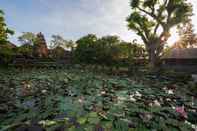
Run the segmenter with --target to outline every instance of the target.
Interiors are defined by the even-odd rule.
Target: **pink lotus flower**
[[[180,116],[185,119],[187,118],[187,112],[186,114],[184,106],[180,107],[176,107],[176,112],[179,113]]]

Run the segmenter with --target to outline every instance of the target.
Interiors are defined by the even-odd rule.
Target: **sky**
[[[51,35],[62,35],[65,39],[70,40],[70,39],[75,40],[79,39],[79,38],[88,34],[95,34],[100,37],[106,35],[118,35],[122,39],[126,41],[131,41],[136,38],[140,38],[133,32],[128,30],[126,21],[126,17],[130,14],[131,10],[129,4],[131,0],[0,0],[0,7],[5,13],[6,22],[9,28],[13,29],[15,31],[15,35],[11,36],[10,39],[12,42],[17,44],[17,37],[21,35],[22,32],[32,32],[36,33],[40,32],[44,33],[45,37],[48,43],[50,41]],[[174,29],[172,35],[168,43],[172,43],[178,39]],[[197,16],[195,13],[192,18],[196,30],[197,28]],[[197,5],[196,0],[189,0],[193,3],[194,9],[194,13],[197,12]]]

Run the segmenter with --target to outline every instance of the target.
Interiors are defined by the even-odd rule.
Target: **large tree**
[[[88,35],[83,37],[76,41],[77,46],[74,52],[75,60],[78,62],[88,64],[94,64],[96,60],[96,44],[98,39],[96,35],[92,34],[88,34]]]
[[[67,41],[62,37],[59,35],[52,35],[52,39],[50,43],[50,48],[53,49],[57,47],[61,47],[64,46]]]
[[[35,34],[31,32],[23,32],[23,34],[22,35],[18,37],[18,41],[23,45],[27,45],[26,44],[30,45],[34,45],[34,44],[36,40],[36,34]]]
[[[36,34],[35,34],[31,32],[23,32],[21,36],[18,37],[18,41],[20,42],[21,46],[17,48],[17,53],[24,56],[28,57],[32,57],[33,55],[33,47],[35,46],[36,38]]]
[[[0,9],[0,61],[6,64],[7,63],[11,60],[12,57],[15,52],[13,50],[12,45],[8,40],[8,36],[14,34],[14,32],[8,28],[5,22],[4,16],[4,12]]]
[[[164,46],[166,42],[170,36],[170,29],[173,27],[178,25],[183,22],[188,20],[188,17],[192,15],[192,8],[191,4],[186,1],[188,0],[131,0],[131,4],[132,10],[131,14],[127,19],[129,29],[130,29],[136,32],[142,39],[144,43],[148,53],[151,66],[153,70],[158,64],[164,48]]]
[[[119,59],[121,55],[121,53],[120,42],[121,42],[118,36],[105,36],[101,38],[97,41],[97,61],[98,63],[103,65],[112,66],[117,65]]]
[[[9,34],[13,34],[14,32],[8,28],[7,27],[6,22],[5,24],[4,13],[0,8],[0,44],[7,43],[8,36]]]
[[[60,47],[72,50],[72,49],[74,46],[75,45],[73,41],[71,40],[67,40],[62,37],[63,36],[57,35],[52,35],[52,39],[50,43],[50,48],[53,49],[59,47]]]

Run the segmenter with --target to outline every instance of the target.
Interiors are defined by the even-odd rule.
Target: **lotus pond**
[[[145,74],[138,77],[116,76],[111,76],[104,74],[88,71],[76,69],[29,69],[23,70],[13,69],[5,70],[0,70],[0,130],[5,131],[40,131],[44,130],[49,131],[128,131],[188,131],[197,130],[197,86],[190,81],[168,77],[149,75]]]

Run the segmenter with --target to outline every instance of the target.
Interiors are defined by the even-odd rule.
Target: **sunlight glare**
[[[177,29],[175,28],[174,27],[171,31],[171,37],[168,39],[167,44],[168,42],[168,46],[172,46],[175,42],[179,40],[179,36],[177,32]]]

